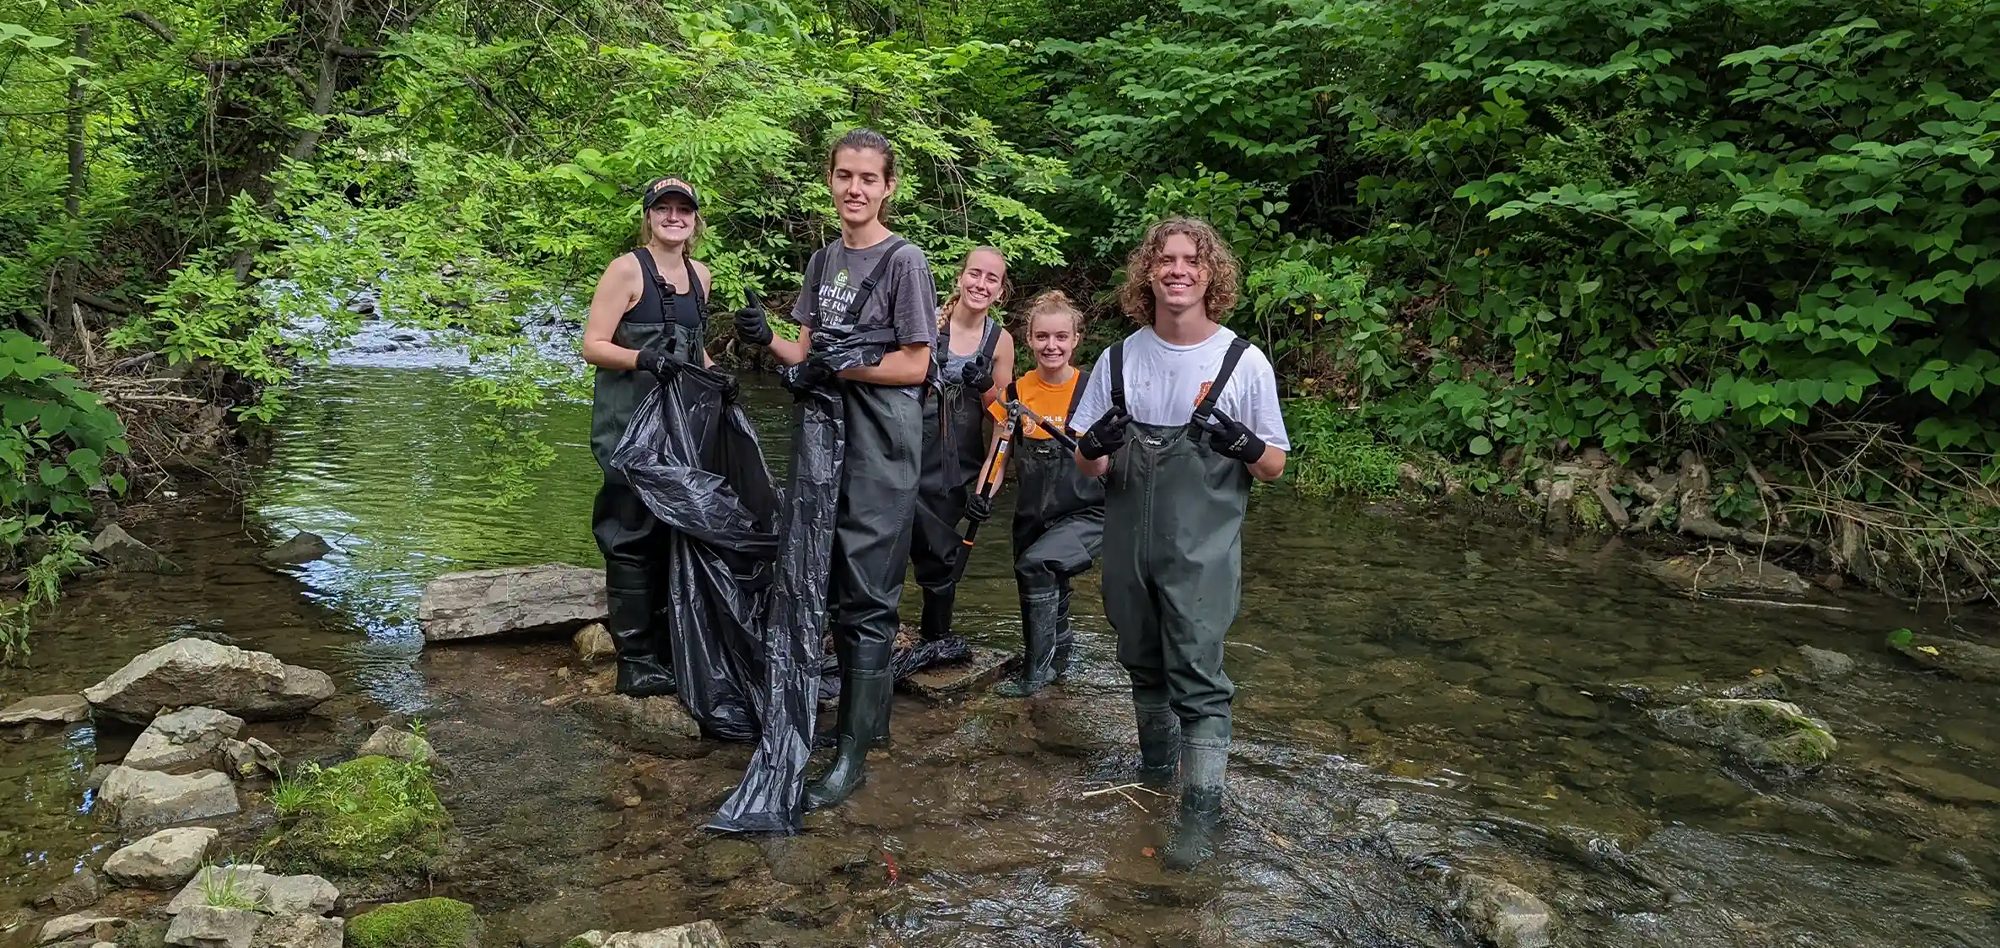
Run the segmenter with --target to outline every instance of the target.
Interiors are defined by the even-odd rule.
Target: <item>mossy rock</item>
[[[1654,713],[1663,731],[1676,740],[1724,749],[1748,766],[1768,776],[1794,778],[1818,769],[1830,759],[1838,745],[1827,726],[1790,702],[1764,698],[1700,698],[1686,705]]]
[[[348,920],[345,929],[345,945],[349,948],[477,948],[482,922],[471,905],[452,899],[439,897],[386,905]]]
[[[282,822],[265,843],[273,860],[300,868],[347,877],[397,876],[424,872],[443,855],[450,819],[437,795],[427,762],[370,755],[321,770],[309,765],[282,782],[271,796]]]

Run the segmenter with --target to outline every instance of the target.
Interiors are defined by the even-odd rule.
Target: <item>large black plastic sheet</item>
[[[803,788],[815,730],[831,561],[845,441],[845,406],[838,382],[808,390],[797,400],[790,472],[779,528],[776,578],[763,632],[764,688],[756,700],[763,729],[744,777],[706,827],[721,832],[797,834],[804,826]],[[816,336],[814,357],[834,371],[879,363],[893,341],[892,334],[876,332],[840,338]]]
[[[754,689],[765,678],[765,615],[773,582],[780,503],[754,431],[741,407],[723,396],[728,376],[688,363],[641,401],[611,459],[657,519],[669,528],[664,571],[652,579],[667,595],[673,661],[683,704],[709,737],[746,741],[759,737],[761,715]]]

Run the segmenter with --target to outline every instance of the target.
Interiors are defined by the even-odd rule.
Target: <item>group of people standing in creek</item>
[[[895,149],[877,132],[857,128],[834,143],[825,171],[842,232],[812,256],[790,318],[800,327],[796,341],[779,337],[754,291],[733,317],[735,338],[776,358],[781,383],[798,397],[822,387],[836,387],[845,404],[844,443],[825,612],[842,674],[834,762],[803,789],[807,808],[838,805],[862,785],[869,749],[888,736],[891,658],[906,567],[922,591],[921,634],[929,641],[951,635],[954,596],[971,543],[1009,471],[1018,485],[1012,535],[1025,650],[1019,676],[998,686],[1003,695],[1029,697],[1062,677],[1072,661],[1071,580],[1101,558],[1104,608],[1131,684],[1142,780],[1164,787],[1180,779],[1179,825],[1162,857],[1170,868],[1185,869],[1212,855],[1220,830],[1234,688],[1223,668],[1223,640],[1240,606],[1242,525],[1252,482],[1278,479],[1289,451],[1273,369],[1265,354],[1218,322],[1237,301],[1239,269],[1226,243],[1205,222],[1179,217],[1155,224],[1133,252],[1117,300],[1139,329],[1106,349],[1090,372],[1071,362],[1086,331],[1083,311],[1059,290],[1030,300],[1016,337],[993,314],[1009,297],[1008,262],[991,246],[970,251],[942,308],[925,253],[888,228],[885,212],[899,180]],[[703,227],[695,186],[664,177],[645,188],[642,246],[610,263],[591,302],[583,355],[597,370],[591,443],[604,461],[645,394],[687,363],[706,365],[710,271],[689,255]],[[605,559],[610,631],[618,651],[617,690],[635,697],[673,693],[670,644],[651,617],[667,592],[647,581],[662,526],[607,464],[592,523]],[[884,345],[879,362],[835,371],[822,357],[827,340],[872,332]],[[1016,346],[1024,342],[1034,366],[1016,376]]]

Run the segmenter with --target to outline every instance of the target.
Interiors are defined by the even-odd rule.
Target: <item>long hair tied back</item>
[[[1051,289],[1036,295],[1031,301],[1021,328],[1023,337],[1030,335],[1035,321],[1044,316],[1068,316],[1072,321],[1073,333],[1080,337],[1084,332],[1085,317],[1080,307],[1061,289]]]

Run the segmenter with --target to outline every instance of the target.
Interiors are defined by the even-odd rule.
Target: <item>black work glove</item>
[[[735,331],[739,340],[750,345],[767,346],[774,340],[774,332],[770,326],[760,298],[754,289],[745,288],[746,305],[734,314]]]
[[[1125,444],[1126,428],[1132,420],[1129,413],[1114,405],[1097,421],[1079,441],[1079,453],[1086,459],[1094,460],[1105,457],[1115,452]]]
[[[965,519],[974,523],[982,523],[990,519],[992,512],[992,500],[985,495],[975,492],[968,499],[964,513]]]
[[[833,379],[836,374],[823,363],[813,358],[799,364],[782,366],[779,371],[779,377],[782,385],[796,397],[803,398]]]
[[[984,392],[991,388],[994,382],[994,360],[983,354],[976,354],[965,363],[962,376],[964,386],[969,390]]]
[[[654,375],[662,384],[666,383],[671,375],[679,366],[681,360],[675,352],[672,342],[653,344],[640,350],[636,361],[638,368]]]
[[[1266,448],[1266,443],[1245,425],[1231,418],[1220,410],[1215,408],[1208,417],[1196,416],[1193,420],[1195,425],[1208,433],[1211,448],[1219,454],[1250,464],[1260,460]]]

